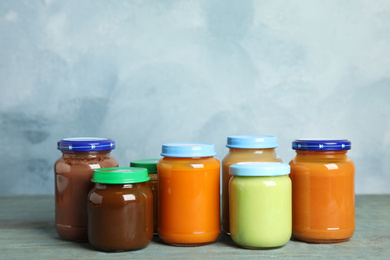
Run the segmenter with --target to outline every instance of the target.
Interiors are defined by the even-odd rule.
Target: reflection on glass
[[[123,197],[125,201],[132,201],[136,199],[134,195],[132,194],[124,194]]]
[[[335,170],[339,169],[337,165],[338,164],[331,163],[329,164],[323,164],[330,170]]]
[[[194,168],[204,168],[204,165],[202,164],[192,164],[190,165]]]
[[[96,163],[94,164],[89,164],[92,170],[93,169],[98,169],[102,167],[98,164]]]

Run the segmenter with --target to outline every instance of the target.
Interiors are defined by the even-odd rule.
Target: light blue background
[[[226,153],[226,136],[237,134],[275,134],[279,140],[277,151],[286,163],[296,154],[291,148],[291,140],[306,137],[342,137],[352,140],[352,149],[348,154],[356,163],[356,193],[390,193],[390,1],[310,1],[228,1],[224,0],[184,1],[0,1],[0,194],[43,193],[52,194],[54,190],[53,164],[61,153],[56,150],[56,142],[65,137],[88,136],[109,137],[117,141],[117,149],[112,153],[124,167],[130,160],[159,157],[161,144],[169,142],[211,142],[216,144],[217,158],[222,159]]]

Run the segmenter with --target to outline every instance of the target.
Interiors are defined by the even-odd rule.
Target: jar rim
[[[292,142],[292,149],[297,150],[319,151],[331,151],[350,150],[351,148],[351,143],[350,141],[346,139],[316,138],[305,138],[301,139],[296,139],[296,140]]]
[[[253,149],[257,148],[261,149],[262,148],[274,148],[278,147],[277,138],[276,136],[266,135],[234,135],[232,136],[228,136],[227,139],[227,143],[226,147],[231,148]]]
[[[169,143],[167,144],[163,144],[162,147],[162,151],[161,156],[170,157],[190,158],[199,157],[207,157],[216,155],[215,149],[215,145],[210,143]]]
[[[109,168],[105,168],[95,169],[93,172],[93,176],[91,182],[97,183],[110,184],[124,184],[139,183],[149,181],[148,172],[146,168],[124,167],[113,167]]]
[[[115,149],[115,141],[111,139],[107,138],[93,137],[74,137],[72,138],[67,138],[60,140],[57,144],[57,149],[61,151],[102,151],[111,150]]]
[[[130,167],[142,168],[146,168],[148,170],[148,174],[157,174],[157,162],[161,159],[142,159],[140,160],[134,160],[130,162]]]
[[[278,162],[242,162],[231,165],[229,168],[229,174],[233,176],[277,176],[288,175],[290,172],[290,165],[286,163]]]

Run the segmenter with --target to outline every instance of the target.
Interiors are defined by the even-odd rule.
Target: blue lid
[[[350,150],[351,148],[351,143],[349,140],[345,139],[327,139],[317,138],[313,138],[311,139],[298,139],[292,142],[292,149],[297,150],[323,151],[331,151],[346,150]]]
[[[274,148],[278,147],[277,141],[277,137],[275,136],[263,135],[236,135],[234,136],[229,136],[227,139],[227,147],[230,148],[255,149],[258,148]]]
[[[288,175],[290,172],[290,165],[286,163],[276,162],[243,162],[234,164],[229,167],[229,174],[235,176],[275,176]]]
[[[115,149],[115,141],[112,140],[107,138],[85,137],[79,137],[77,138],[69,138],[63,139],[57,143],[57,149],[63,151],[100,151],[111,150]]]
[[[161,155],[163,156],[170,157],[204,157],[213,156],[217,154],[215,152],[215,148],[214,144],[206,143],[172,143],[168,144],[164,144],[162,147],[162,151]]]

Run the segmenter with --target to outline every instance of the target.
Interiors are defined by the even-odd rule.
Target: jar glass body
[[[282,246],[290,240],[292,224],[291,215],[291,179],[286,175],[281,176],[235,176],[230,179],[230,230],[233,241],[241,247],[250,248],[269,248]]]
[[[297,239],[308,242],[319,243],[325,243],[340,242],[348,240],[353,235],[355,227],[355,204],[354,181],[354,163],[346,156],[347,150],[335,151],[313,151],[297,150],[297,154],[294,159],[290,162],[291,172],[290,177],[292,181],[293,193],[292,192],[293,210],[293,236]]]
[[[224,158],[222,162],[222,229],[225,233],[230,234],[229,208],[229,182],[231,178],[231,175],[229,175],[229,167],[233,164],[241,162],[281,162],[282,160],[278,157],[276,153],[275,148],[261,149],[247,149],[233,148],[229,148],[229,152]]]
[[[60,237],[70,240],[77,241],[86,241],[88,237],[87,226],[87,197],[94,184],[90,181],[93,175],[93,169],[112,167],[117,167],[118,163],[116,159],[110,155],[111,150],[105,151],[94,151],[84,152],[62,151],[63,155],[56,161],[54,166],[55,174],[55,224],[56,230]]]
[[[106,184],[96,183],[95,187],[90,193],[88,197],[88,235],[89,243],[96,248],[105,251],[122,251],[139,249],[147,246],[153,238],[153,195],[151,190],[145,183],[123,184]]]
[[[218,237],[220,233],[220,165],[218,160],[211,156],[210,157],[190,158],[163,157],[157,164],[158,174],[158,190],[159,194],[158,207],[158,233],[160,238],[167,244],[182,246],[194,246],[207,244],[215,241]]]
[[[146,184],[151,190],[153,194],[153,223],[154,221],[153,228],[153,233],[156,234],[157,234],[157,229],[158,211],[157,207],[158,197],[158,191],[157,174],[148,174],[148,175],[150,179]]]

